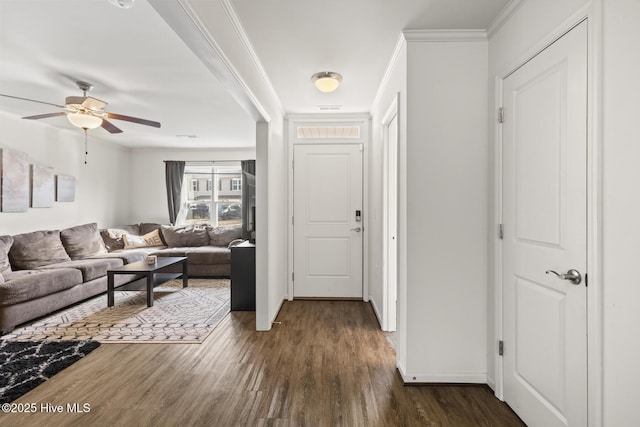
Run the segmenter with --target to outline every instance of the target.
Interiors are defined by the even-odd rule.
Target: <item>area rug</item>
[[[66,341],[44,342],[21,342],[0,340],[0,405],[11,402],[50,378],[57,373],[68,367],[98,347],[100,343],[93,341]]]
[[[154,289],[154,307],[146,307],[146,291],[115,291],[115,306],[107,308],[107,295],[103,294],[92,299],[17,328],[13,332],[2,337],[2,339],[15,341],[92,340],[104,343],[201,343],[230,311],[230,288],[228,279],[189,279],[189,286],[182,289],[182,279],[171,281]]]

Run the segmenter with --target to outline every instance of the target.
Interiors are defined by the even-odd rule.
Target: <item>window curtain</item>
[[[242,203],[241,207],[242,223],[242,238],[246,240],[253,240],[251,235],[255,230],[255,219],[253,214],[255,206],[255,160],[246,160],[241,162],[242,176]]]
[[[174,225],[180,209],[181,201],[181,193],[185,167],[185,161],[165,161],[166,181],[167,196],[169,217],[170,223]]]

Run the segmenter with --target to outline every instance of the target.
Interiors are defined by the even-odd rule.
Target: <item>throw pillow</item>
[[[124,242],[123,238],[124,234],[139,236],[140,234],[138,225],[132,225],[128,226],[122,226],[118,228],[113,228],[101,230],[100,234],[108,252],[124,249]]]
[[[4,283],[5,281],[4,277],[0,272],[0,284]]]
[[[65,250],[72,260],[84,259],[94,255],[107,253],[103,240],[100,235],[96,223],[81,225],[65,229],[60,232],[60,236]]]
[[[12,236],[7,235],[5,236],[0,236],[0,273],[7,272],[12,272],[10,261],[8,255],[9,252],[14,240]]]
[[[167,226],[163,225],[161,229],[165,241],[169,247],[190,247],[205,246],[209,245],[209,237],[207,231],[207,226],[199,225],[173,226]]]
[[[46,265],[65,262],[71,260],[65,250],[60,237],[60,231],[56,230],[51,230],[47,231],[37,231],[13,236],[14,242],[9,252],[9,256],[12,266],[18,269],[31,270]]]
[[[210,245],[215,246],[227,247],[231,241],[242,238],[242,232],[241,225],[235,225],[237,226],[221,227],[216,227],[210,228],[208,232],[210,241]]]
[[[124,245],[124,249],[140,248],[147,247],[152,247],[163,246],[162,240],[160,237],[159,230],[155,230],[142,236],[137,236],[129,234],[123,234]]]

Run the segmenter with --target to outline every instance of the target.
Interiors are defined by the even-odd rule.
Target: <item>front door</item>
[[[529,426],[587,426],[587,335],[586,322],[587,224],[587,23],[583,22],[504,80],[503,169],[503,211],[504,231],[503,254],[503,312],[504,356],[503,375],[505,400]]]
[[[362,270],[362,242],[363,230],[362,193],[362,144],[299,144],[294,147],[294,297],[315,298],[363,298]]]

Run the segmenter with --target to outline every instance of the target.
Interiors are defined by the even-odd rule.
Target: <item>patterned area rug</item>
[[[11,402],[74,363],[98,347],[100,343],[93,341],[22,342],[0,340],[0,404],[5,404]]]
[[[16,341],[70,340],[92,340],[104,343],[201,343],[230,311],[230,285],[228,279],[189,279],[189,286],[182,289],[182,279],[168,282],[154,289],[154,307],[146,307],[146,291],[115,291],[115,306],[107,308],[107,295],[103,294],[83,303],[71,307],[17,328],[13,332],[2,337],[2,339]]]

